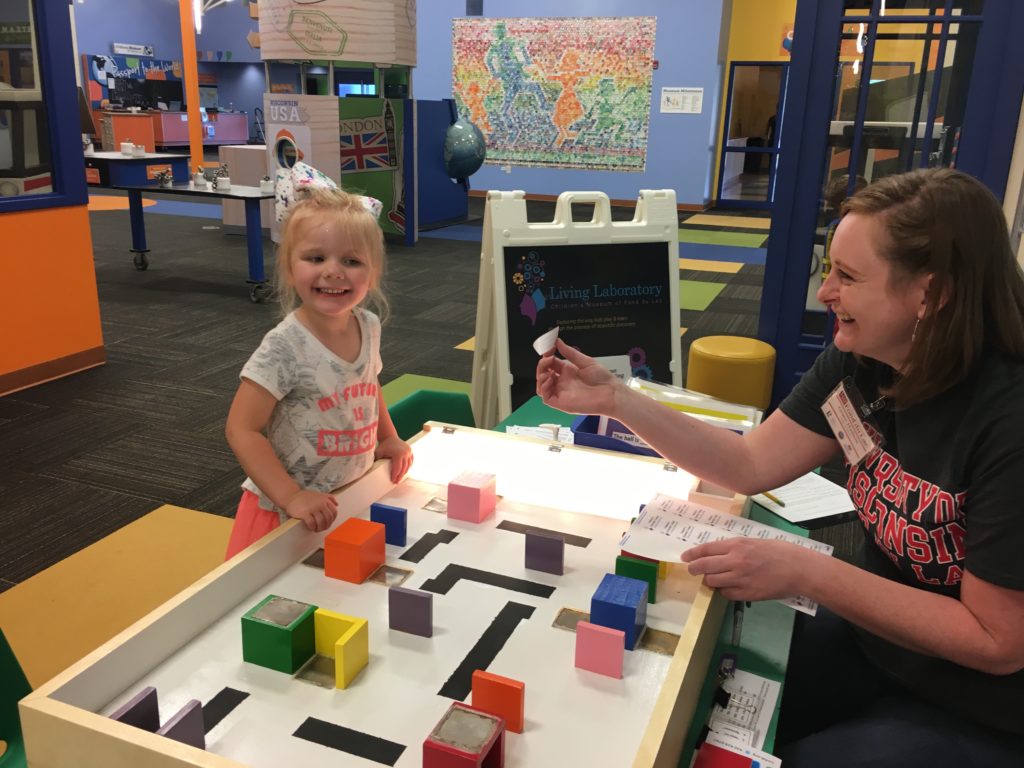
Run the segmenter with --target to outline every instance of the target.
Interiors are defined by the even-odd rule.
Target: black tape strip
[[[424,534],[417,542],[403,553],[399,559],[415,563],[419,562],[429,554],[437,545],[449,543],[458,536],[457,532],[442,529],[436,532]]]
[[[215,727],[243,701],[248,697],[249,693],[225,687],[202,707],[204,726],[204,733],[208,733]]]
[[[475,670],[486,670],[512,635],[520,621],[528,620],[534,612],[534,607],[509,601],[505,605],[461,663],[439,691],[438,695],[462,702],[470,694],[472,687],[472,675]]]
[[[555,591],[555,587],[548,585],[467,567],[461,565],[449,564],[438,576],[432,579],[428,579],[421,585],[420,589],[438,594],[447,594],[455,584],[464,579],[534,596],[548,598]]]
[[[516,533],[524,534],[528,532],[535,532],[558,536],[564,539],[565,544],[582,548],[586,548],[592,540],[590,538],[584,537],[555,530],[506,520],[504,520],[496,526],[496,528]]]
[[[404,745],[311,717],[308,717],[293,734],[293,736],[327,747],[385,765],[392,766],[397,762],[406,748]]]
[[[320,569],[324,569],[325,559],[325,552],[323,548],[319,548],[302,562],[303,564]]]

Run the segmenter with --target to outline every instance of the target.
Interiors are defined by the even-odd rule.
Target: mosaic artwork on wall
[[[644,171],[651,96],[656,17],[592,18],[457,18],[453,20],[453,88],[460,115],[474,122],[487,139],[487,163],[601,170]]]

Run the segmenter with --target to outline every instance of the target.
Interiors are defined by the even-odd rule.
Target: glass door
[[[977,177],[1000,197],[1005,189],[1024,83],[1024,69],[1005,65],[1017,58],[1017,42],[1024,34],[1024,5],[1017,0],[798,0],[794,33],[794,52],[787,85],[785,131],[780,133],[776,194],[785,204],[774,208],[768,248],[758,336],[777,348],[777,361],[773,403],[784,397],[831,339],[831,320],[814,295],[822,281],[828,237],[843,200],[859,188],[887,175],[923,167],[954,166]]]
[[[727,112],[722,136],[717,201],[721,207],[744,208],[769,208],[774,198],[774,187],[788,67],[786,62],[738,62],[731,64],[727,98]]]
[[[880,3],[874,16],[871,0],[848,0],[844,5],[826,152],[822,172],[804,322],[804,342],[823,348],[831,339],[834,322],[814,296],[827,274],[826,246],[844,198],[881,177],[918,168],[954,165],[981,19],[969,14],[979,2],[954,2],[947,12],[945,0],[926,0]]]

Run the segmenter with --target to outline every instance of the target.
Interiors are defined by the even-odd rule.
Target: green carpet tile
[[[469,394],[471,390],[471,384],[467,382],[456,381],[437,377],[408,374],[404,374],[382,386],[381,390],[386,404],[390,405],[400,400],[413,392],[422,389],[426,389],[450,392],[464,392]]]
[[[705,310],[708,306],[718,295],[722,290],[725,284],[693,281],[687,280],[680,280],[680,308],[687,310]]]

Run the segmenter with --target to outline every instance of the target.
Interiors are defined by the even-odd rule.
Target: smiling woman
[[[742,437],[668,410],[627,388],[594,360],[558,339],[557,355],[545,355],[537,367],[537,391],[550,406],[616,418],[673,463],[713,483],[750,495],[781,486],[844,452],[849,466],[848,490],[866,531],[860,567],[791,544],[738,538],[700,545],[681,553],[691,572],[732,600],[757,600],[804,595],[823,606],[816,618],[799,617],[788,669],[776,751],[786,766],[1024,765],[1024,569],[1019,554],[1024,544],[1024,515],[1020,514],[1019,479],[1024,473],[1024,399],[1024,277],[1013,257],[1000,204],[982,183],[955,170],[933,169],[886,177],[846,200],[832,246],[834,268],[818,294],[840,319],[835,339],[770,418]],[[851,426],[865,437],[861,451],[845,437]],[[825,411],[844,413],[843,428],[835,431]],[[831,670],[823,687],[822,669]]]
[[[834,342],[840,350],[866,356],[886,363],[895,370],[901,370],[910,350],[915,328],[926,310],[930,274],[924,272],[910,277],[882,255],[888,244],[888,235],[882,217],[851,213],[844,218],[836,230],[831,248],[832,269],[816,295],[818,300],[832,310],[838,321]]]

